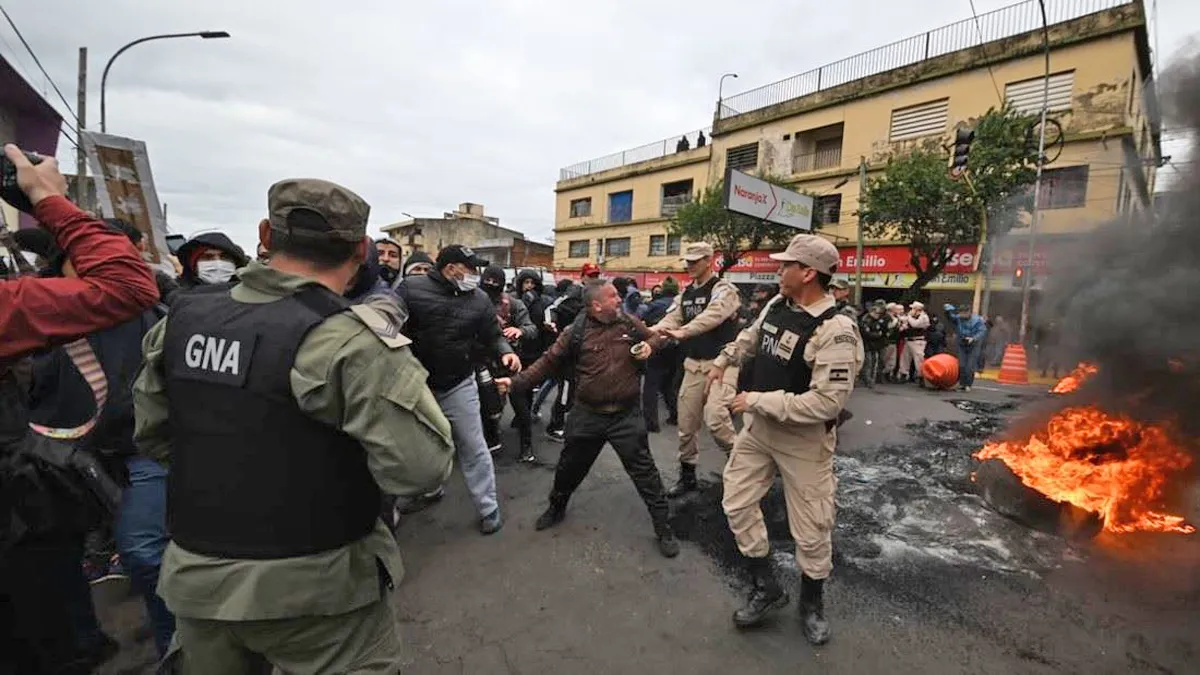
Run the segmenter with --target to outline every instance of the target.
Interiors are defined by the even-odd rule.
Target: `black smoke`
[[[1064,360],[1094,362],[1101,371],[1075,395],[1064,399],[1063,403],[1093,402],[1145,422],[1169,422],[1178,425],[1181,440],[1195,452],[1200,438],[1200,173],[1190,161],[1200,160],[1200,148],[1190,147],[1188,157],[1175,157],[1179,172],[1164,195],[1160,194],[1153,211],[1116,219],[1100,226],[1067,254],[1052,260],[1053,272],[1034,322],[1053,322],[1060,331]],[[1195,147],[1200,124],[1200,52],[1195,51],[1171,65],[1161,79],[1162,127],[1174,131],[1189,131]],[[1161,168],[1158,177],[1166,177],[1173,169]]]

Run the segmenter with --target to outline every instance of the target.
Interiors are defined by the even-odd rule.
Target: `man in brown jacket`
[[[588,284],[583,295],[584,311],[559,337],[540,359],[513,378],[498,378],[496,382],[502,392],[528,390],[564,365],[574,372],[562,380],[574,402],[565,428],[565,445],[559,459],[547,510],[537,519],[536,530],[548,529],[562,521],[569,498],[586,476],[606,442],[612,445],[650,512],[660,551],[667,558],[678,556],[679,547],[668,522],[669,510],[661,478],[653,459],[641,407],[640,361],[645,361],[652,353],[652,344],[662,343],[640,320],[620,312],[621,299],[613,285],[606,283]]]

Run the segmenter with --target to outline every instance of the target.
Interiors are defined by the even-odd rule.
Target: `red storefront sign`
[[[915,272],[910,263],[911,252],[907,246],[872,246],[864,247],[863,258],[863,272],[893,273]],[[728,270],[732,272],[771,273],[778,271],[780,263],[769,258],[771,251],[757,250],[742,254],[735,265]],[[976,245],[960,245],[953,247],[953,255],[943,270],[946,273],[969,273],[973,271],[976,254]],[[855,271],[856,247],[839,247],[840,258],[839,272]]]
[[[905,245],[864,246],[863,257],[863,273],[916,273],[910,264],[911,251]],[[737,263],[726,271],[734,273],[775,274],[781,263],[770,258],[771,250],[753,250],[742,253]],[[662,283],[670,275],[684,287],[688,282],[686,272],[652,272],[605,269],[601,274],[606,278],[625,277],[634,279],[642,290]],[[1025,265],[1028,258],[1027,244],[1018,241],[996,250],[992,274],[1011,273],[1016,265]],[[968,274],[975,271],[977,244],[963,244],[952,246],[952,256],[942,271],[945,274]],[[1049,272],[1049,261],[1058,248],[1064,245],[1056,242],[1039,242],[1035,251],[1033,269],[1036,274],[1043,275]],[[853,273],[855,269],[856,247],[843,246],[838,248],[840,257],[839,273]],[[567,269],[554,271],[556,278],[580,279],[580,269]]]

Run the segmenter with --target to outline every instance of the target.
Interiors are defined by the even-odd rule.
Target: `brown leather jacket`
[[[575,364],[576,388],[575,401],[594,407],[637,403],[640,399],[641,386],[639,369],[629,349],[638,342],[645,340],[654,348],[661,346],[662,339],[653,335],[638,318],[630,316],[605,321],[589,315],[582,345]],[[563,359],[570,358],[573,325],[564,330],[544,355],[514,378],[512,387],[518,391],[530,388],[543,381],[563,365]]]

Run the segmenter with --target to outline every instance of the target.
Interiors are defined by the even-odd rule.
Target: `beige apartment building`
[[[1005,102],[1033,116],[1041,113],[1045,67],[1041,18],[1036,0],[1028,0],[966,21],[942,27],[721,100],[710,128],[686,133],[690,148],[678,148],[680,136],[562,168],[556,188],[554,269],[570,274],[587,261],[600,261],[608,276],[629,275],[649,286],[682,269],[677,258],[681,243],[666,230],[674,210],[723,177],[726,167],[784,177],[792,188],[819,196],[815,207],[827,224],[820,230],[843,250],[843,271],[854,273],[860,163],[870,174],[882,170],[890,156],[936,137],[951,145],[955,130]],[[1055,247],[1120,214],[1150,208],[1157,168],[1162,161],[1144,8],[1140,0],[1047,0],[1050,56],[1048,114],[1064,130],[1045,172],[1033,269],[1035,285],[1052,273],[1045,260]],[[864,241],[864,288],[900,291],[915,278],[903,241]],[[1011,288],[1011,269],[1027,260],[1028,228],[1014,230],[998,253],[991,284],[1000,291]],[[974,287],[974,246],[966,246],[929,289],[962,292]],[[739,284],[771,279],[776,266],[761,252],[750,252],[729,273]],[[699,132],[708,142],[697,148]]]

